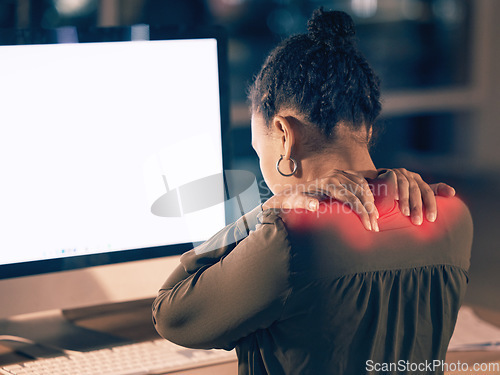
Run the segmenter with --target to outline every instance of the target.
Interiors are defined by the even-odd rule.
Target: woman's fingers
[[[374,231],[379,231],[378,223],[379,213],[374,203],[375,199],[366,179],[362,177],[344,172],[345,174],[343,184],[346,188],[358,198],[360,202],[366,210],[370,218],[370,222],[372,227]]]
[[[262,206],[263,210],[269,209],[271,208],[283,210],[292,209],[303,209],[311,211],[317,211],[319,204],[319,199],[313,196],[309,196],[299,193],[301,194],[282,194],[276,195],[268,199]]]
[[[326,178],[319,181],[316,190],[321,192],[321,194],[349,205],[360,217],[366,229],[371,230],[379,231],[377,220],[379,216],[378,211],[374,203],[374,198],[368,184],[364,178],[345,172],[341,172],[334,178]]]
[[[455,190],[448,185],[443,183],[428,185],[418,173],[411,172],[403,168],[392,169],[396,173],[398,182],[398,191],[400,203],[400,209],[403,214],[411,217],[412,222],[417,225],[423,224],[423,207],[425,207],[425,217],[429,222],[434,222],[437,217],[437,205],[435,195],[447,196],[448,197],[454,196]]]
[[[424,206],[425,206],[426,215],[426,219],[431,222],[435,221],[437,217],[437,205],[435,196],[434,192],[428,184],[423,180],[419,174],[414,174],[414,177],[418,185]]]
[[[409,182],[407,176],[402,171],[402,169],[393,169],[393,172],[396,174],[398,195],[400,210],[405,216],[410,216],[409,191]]]
[[[417,179],[421,180],[420,175],[406,170],[405,168],[393,169],[397,176],[400,209],[404,216],[411,216],[411,221],[416,225],[421,225],[423,221],[422,196],[421,189]]]
[[[423,212],[422,207],[423,205],[421,192],[418,184],[413,176],[408,177],[409,183],[409,200],[410,208],[411,214],[410,212],[411,221],[416,225],[421,225],[423,221]]]
[[[435,196],[451,197],[455,196],[455,189],[452,187],[444,183],[438,183],[429,185]]]
[[[343,203],[348,205],[353,211],[357,213],[361,220],[365,228],[370,231],[372,230],[379,231],[378,225],[375,218],[375,225],[372,224],[372,219],[367,208],[360,199],[346,188],[338,190],[333,198]],[[372,213],[373,215],[373,209],[371,209]]]
[[[332,176],[325,178],[316,180],[304,185],[295,187],[293,189],[279,193],[271,198],[263,204],[263,209],[274,208],[283,210],[290,209],[305,209],[311,211],[317,211],[320,201],[326,198],[334,199],[346,204],[355,212],[357,213],[366,229],[371,230],[379,231],[377,220],[378,216],[378,211],[375,206],[373,195],[366,180],[355,175],[339,171]]]

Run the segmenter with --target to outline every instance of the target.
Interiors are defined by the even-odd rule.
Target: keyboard
[[[0,374],[19,375],[23,374],[38,375],[56,375],[60,374],[71,375],[129,375],[162,374],[172,371],[186,370],[212,364],[219,364],[236,360],[235,351],[227,351],[220,349],[205,350],[185,348],[161,339],[85,352],[71,352],[71,354],[48,358],[43,358],[19,364],[8,365],[0,368]]]

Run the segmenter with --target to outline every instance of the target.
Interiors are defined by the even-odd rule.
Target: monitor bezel
[[[230,150],[228,144],[230,96],[229,92],[227,46],[227,35],[224,29],[218,26],[207,26],[196,28],[190,28],[179,26],[166,26],[158,27],[146,25],[134,25],[122,27],[106,27],[84,28],[70,27],[78,34],[78,43],[90,43],[123,42],[132,41],[132,30],[133,26],[147,27],[149,31],[149,41],[199,39],[215,39],[217,43],[217,48],[221,133],[223,170],[228,170],[230,166]],[[52,259],[16,263],[0,265],[0,280],[82,269],[92,267],[138,261],[179,255],[193,248],[197,244],[189,243],[179,243],[168,245],[115,251],[104,253],[63,257]],[[0,29],[0,46],[52,44],[58,44],[57,37],[58,29]],[[225,220],[228,225],[228,215]]]

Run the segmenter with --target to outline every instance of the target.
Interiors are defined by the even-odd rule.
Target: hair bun
[[[338,46],[336,47],[341,47],[346,44],[350,43],[355,34],[355,27],[354,22],[350,16],[347,13],[339,11],[325,11],[321,8],[314,11],[310,19],[307,24],[308,31],[312,39],[318,42]]]

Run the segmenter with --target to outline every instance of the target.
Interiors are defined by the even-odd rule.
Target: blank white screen
[[[224,225],[224,212],[222,204],[181,218],[166,218],[153,215],[150,210],[151,204],[167,190],[162,175],[166,177],[169,189],[222,171],[219,94],[216,39],[211,39],[191,40],[12,46],[0,46],[0,125],[2,129],[0,140],[0,160],[2,171],[0,202],[0,264],[204,240]]]

